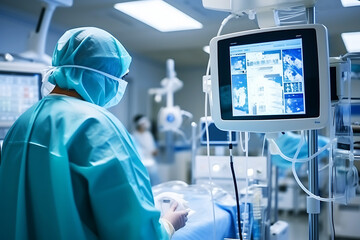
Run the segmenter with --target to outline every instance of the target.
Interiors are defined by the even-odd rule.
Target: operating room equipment
[[[20,54],[21,57],[26,59],[30,61],[40,62],[49,65],[51,62],[51,57],[45,53],[45,47],[48,31],[52,16],[57,6],[64,7],[71,7],[73,3],[73,0],[41,0],[46,5],[42,9],[39,18],[35,31],[32,32],[28,40],[28,45],[26,51]]]
[[[162,95],[166,95],[166,106],[161,108],[158,115],[159,126],[159,130],[164,132],[171,131],[181,135],[186,140],[185,134],[180,130],[180,128],[183,122],[183,117],[192,118],[192,114],[188,112],[183,110],[178,106],[174,104],[174,93],[182,88],[183,84],[181,80],[176,77],[175,67],[175,63],[173,59],[168,59],[166,63],[166,77],[161,82],[162,88],[152,88],[148,91],[150,95],[155,95],[155,100],[161,101]]]
[[[260,29],[228,34],[213,38],[210,43],[211,67],[212,107],[212,117],[216,125],[221,129],[257,132],[270,132],[305,129],[318,129],[326,126],[328,122],[329,110],[328,55],[327,42],[327,31],[325,26],[311,24],[283,27]],[[317,64],[313,64],[313,58],[318,59]]]
[[[308,162],[309,170],[309,191],[297,180],[299,184],[311,197],[307,198],[309,219],[309,239],[318,239],[318,215],[320,211],[320,200],[333,201],[338,198],[322,198],[318,196],[318,161],[317,156],[323,151],[331,147],[335,140],[331,138],[329,143],[323,149],[318,149],[317,129],[329,126],[330,107],[329,62],[326,27],[315,24],[315,1],[268,1],[264,2],[226,1],[220,2],[208,0],[203,0],[204,5],[217,10],[228,10],[233,14],[249,14],[256,13],[260,30],[248,31],[215,37],[210,44],[211,76],[209,72],[209,67],[203,79],[204,92],[208,94],[211,83],[211,103],[212,117],[215,123],[220,129],[232,131],[275,132],[309,129],[307,142],[309,158],[298,160],[299,147],[292,159],[287,159],[292,162],[292,169],[296,179],[295,161]],[[273,27],[279,25],[277,8],[299,5],[305,6],[308,25],[293,25],[286,27]],[[287,39],[302,38],[302,43],[298,45],[302,56],[298,57],[293,48],[297,43],[293,43],[290,52],[286,48],[286,34],[281,34],[281,44],[275,36],[282,30],[297,31],[301,29],[306,29],[317,32],[315,39],[303,32]],[[280,47],[282,54],[286,53],[280,61],[284,61],[278,74],[274,63],[271,69],[271,53],[275,56]],[[264,48],[260,50],[262,42],[276,43],[268,49]],[[276,96],[286,98],[282,100],[274,98],[271,102],[268,97]],[[277,76],[285,81],[280,83],[280,88],[276,88],[276,83],[280,80]],[[264,20],[268,18],[271,28],[267,24]],[[281,111],[281,105],[285,103],[285,108]],[[309,78],[309,71],[315,75]],[[271,38],[267,39],[266,33],[270,34]],[[309,50],[309,45],[317,49]],[[316,57],[307,57],[315,53]],[[271,80],[266,85],[264,80]],[[252,76],[253,68],[260,71],[254,71]],[[316,59],[316,66],[312,65]],[[258,64],[264,68],[256,67]],[[254,55],[258,52],[263,54]],[[259,99],[253,98],[258,95]],[[317,83],[313,84],[315,78]]]

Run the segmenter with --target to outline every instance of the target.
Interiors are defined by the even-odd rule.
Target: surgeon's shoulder
[[[62,110],[67,112],[71,115],[81,119],[91,119],[101,121],[103,124],[108,123],[117,125],[121,125],[120,121],[110,112],[104,108],[92,103],[86,102],[86,101],[70,97],[65,97],[62,102],[63,102]]]

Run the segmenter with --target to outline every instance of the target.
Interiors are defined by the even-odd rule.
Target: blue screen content
[[[304,81],[302,49],[302,39],[291,39],[261,43],[230,46],[231,88],[232,112],[233,116],[245,116],[306,114],[305,103]]]
[[[227,145],[230,143],[230,139],[229,132],[218,129],[213,122],[212,122],[208,124],[209,138],[209,144],[214,146],[218,145],[223,146],[223,145]],[[201,143],[202,145],[206,145],[207,139],[206,133],[207,132],[203,131],[206,127],[206,123],[201,123],[201,128],[203,132],[202,136],[201,137]],[[236,132],[232,132],[231,137],[232,135],[232,144],[237,144],[238,139],[237,136]]]

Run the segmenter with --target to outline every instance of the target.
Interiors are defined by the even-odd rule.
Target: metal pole
[[[318,195],[318,157],[314,157],[308,164],[308,167],[309,171],[308,175],[309,187],[309,191],[315,194],[316,195]],[[307,206],[308,210],[309,220],[309,239],[312,240],[319,240],[318,221],[319,214],[315,211],[313,209],[309,209],[309,206]],[[309,130],[308,137],[308,148],[309,156],[313,155],[317,150],[318,142],[318,134],[317,130]]]
[[[318,195],[318,157],[312,159],[308,164],[309,173],[308,174],[309,188],[310,192],[315,193],[313,194]],[[318,221],[319,214],[313,209],[309,209],[313,206],[307,206],[307,211],[309,215],[309,240],[319,240]],[[308,130],[308,152],[309,156],[313,155],[317,151],[318,147],[318,134],[317,130]],[[306,8],[306,11],[308,24],[313,24],[316,22],[315,17],[315,6]],[[309,200],[307,203],[309,204]]]

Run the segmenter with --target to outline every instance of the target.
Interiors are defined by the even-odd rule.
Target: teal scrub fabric
[[[129,134],[120,122],[109,112],[105,109],[82,100],[62,95],[48,95],[22,115],[11,128],[4,141],[3,154],[0,166],[0,239],[22,240],[27,239],[45,240],[67,239],[124,239],[128,240],[145,239],[169,239],[166,231],[159,222],[160,212],[155,209],[148,175],[145,168],[141,162]]]

